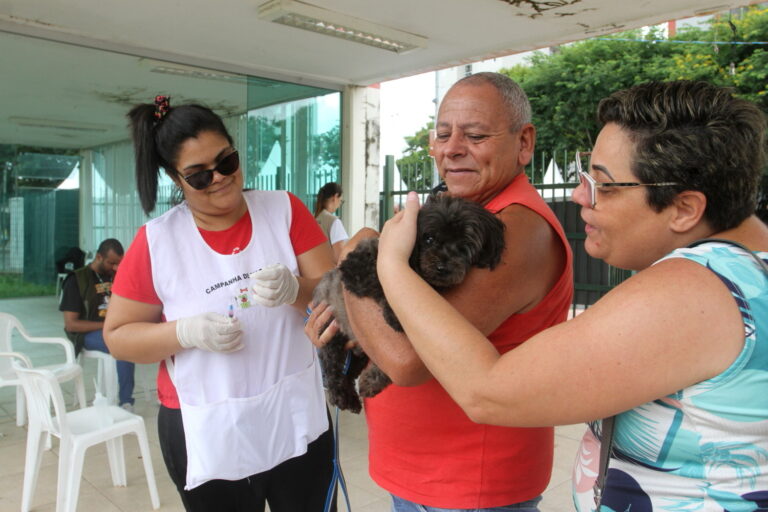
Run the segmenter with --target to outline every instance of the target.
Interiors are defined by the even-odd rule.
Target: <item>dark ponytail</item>
[[[197,137],[201,132],[214,132],[226,138],[231,145],[232,140],[221,118],[211,110],[201,105],[190,104],[167,108],[159,120],[156,115],[156,104],[141,104],[132,108],[128,114],[134,147],[136,165],[135,169],[137,188],[142,208],[146,214],[152,213],[156,204],[159,175],[161,166],[171,178],[175,178],[176,171],[175,167],[180,147],[188,139]]]
[[[323,210],[327,201],[336,195],[342,195],[342,187],[338,183],[330,182],[324,185],[318,192],[314,212],[314,216],[317,217]]]
[[[154,208],[156,200],[159,175],[161,164],[154,146],[154,126],[155,120],[154,113],[155,107],[151,104],[143,104],[135,107],[128,113],[131,129],[135,155],[135,174],[138,193],[142,207],[145,213],[149,214]]]

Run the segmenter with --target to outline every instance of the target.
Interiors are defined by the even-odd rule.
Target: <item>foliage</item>
[[[630,31],[611,37],[589,40],[560,48],[558,52],[551,54],[538,52],[531,57],[528,69],[523,70],[521,66],[502,71],[520,84],[529,96],[537,129],[537,148],[548,153],[567,148],[585,150],[593,146],[598,130],[594,112],[597,101],[614,91],[652,79],[664,79],[663,61],[669,58],[673,50],[672,45],[656,45],[620,40],[625,39],[654,40],[660,36],[656,31],[651,31],[643,37],[639,31]]]
[[[55,289],[55,285],[42,285],[25,282],[19,274],[0,274],[0,298],[9,298],[35,296],[54,295]]]
[[[736,44],[713,44],[719,42],[768,42],[768,9],[752,6],[743,10],[741,16],[723,15],[711,18],[705,27],[685,27],[667,41],[659,28],[644,32],[635,30],[604,37],[587,40],[556,48],[551,53],[537,52],[530,57],[528,63],[501,70],[521,85],[530,99],[537,132],[536,152],[552,156],[564,151],[587,150],[593,146],[599,127],[594,114],[599,100],[618,90],[652,80],[703,80],[722,86],[732,87],[736,95],[755,102],[768,114],[768,45]],[[424,173],[419,169],[432,169],[428,152],[428,129],[434,125],[430,123],[406,139],[408,146],[404,156],[396,162],[409,189],[423,189]],[[539,158],[543,165],[538,175],[546,168],[547,158]]]
[[[430,120],[426,125],[417,131],[414,135],[404,137],[407,147],[404,152],[404,156],[396,161],[397,166],[402,180],[405,184],[408,190],[424,190],[432,187],[433,175],[432,158],[429,154],[429,134],[430,130],[434,129],[434,120]]]
[[[586,149],[591,147],[599,130],[594,113],[599,100],[617,90],[651,80],[696,79],[734,88],[737,95],[755,102],[768,112],[768,49],[759,45],[739,45],[678,43],[664,41],[661,32],[656,29],[643,34],[637,30],[580,42],[561,47],[551,54],[536,52],[529,60],[529,65],[510,68],[501,71],[520,83],[530,98],[537,131],[537,149],[550,153],[558,149]],[[768,9],[751,7],[740,17],[723,16],[712,18],[706,27],[686,27],[669,41],[728,41],[741,42],[768,41]]]
[[[334,171],[338,174],[340,167],[340,127],[336,125],[329,130],[323,133],[314,136],[313,143],[314,147],[314,151],[317,156],[319,167],[328,171]]]

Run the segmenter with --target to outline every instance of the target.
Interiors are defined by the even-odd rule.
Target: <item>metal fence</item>
[[[570,200],[571,192],[578,184],[576,177],[573,151],[560,151],[553,154],[537,153],[526,171],[533,185],[552,209],[562,225],[573,252],[574,284],[575,291],[572,309],[572,315],[577,313],[595,302],[613,287],[631,275],[631,272],[609,266],[602,261],[589,257],[584,248],[585,237],[584,223],[579,214],[580,207]],[[438,184],[436,174],[430,165],[425,168],[415,170],[410,168],[398,169],[393,156],[387,156],[385,161],[383,187],[380,197],[380,226],[402,206],[409,189],[408,182],[419,184],[415,190],[420,194],[422,202],[432,188]]]

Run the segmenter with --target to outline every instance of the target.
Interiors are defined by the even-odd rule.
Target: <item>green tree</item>
[[[742,43],[768,41],[768,9],[750,7],[739,17],[725,16],[713,17],[705,27],[686,27],[670,40],[664,40],[659,30],[652,30],[644,34],[636,30],[567,45],[552,54],[537,52],[530,59],[528,65],[501,70],[520,84],[529,96],[537,129],[537,150],[550,154],[561,149],[577,150],[592,147],[599,128],[594,115],[598,101],[612,92],[651,80],[695,79],[733,87],[738,95],[755,102],[768,112],[768,47]],[[735,44],[715,44],[715,42],[731,42]],[[700,44],[711,40],[714,44]]]
[[[548,54],[537,52],[531,58],[528,66],[519,66],[501,71],[519,83],[527,93],[531,103],[534,121],[537,128],[537,150],[551,154],[559,149],[584,150],[592,147],[598,130],[595,114],[595,108],[598,100],[616,90],[628,87],[647,80],[666,78],[662,62],[673,52],[669,45],[661,46],[622,40],[625,39],[652,40],[660,36],[653,30],[643,37],[639,31],[630,31],[611,37],[589,40],[562,47],[556,53]]]
[[[329,130],[314,137],[313,141],[315,153],[320,167],[326,170],[334,172],[338,175],[340,167],[340,127],[337,125]]]
[[[406,185],[408,190],[424,190],[433,187],[433,171],[432,158],[429,154],[429,134],[430,130],[434,129],[434,120],[430,120],[425,126],[420,129],[413,135],[404,137],[407,147],[404,156],[396,161],[397,166],[402,180]]]
[[[521,85],[529,97],[537,130],[536,162],[545,168],[551,156],[592,148],[599,129],[595,114],[599,100],[618,90],[652,80],[704,80],[718,85],[733,87],[736,94],[757,104],[768,114],[768,44],[746,44],[768,42],[768,9],[751,6],[738,16],[724,15],[714,17],[703,27],[684,27],[672,39],[666,39],[659,28],[646,31],[635,30],[561,46],[554,53],[537,52],[531,56],[527,64],[501,70]],[[408,148],[397,164],[410,189],[426,182],[423,169],[428,169],[431,177],[431,160],[428,154],[428,129],[434,124],[430,123],[406,140]],[[534,170],[532,165],[529,174],[539,178],[544,169]]]

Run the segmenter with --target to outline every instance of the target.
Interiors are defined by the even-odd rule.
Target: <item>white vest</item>
[[[245,349],[229,354],[215,353],[199,349],[182,350],[175,355],[175,362],[169,369],[179,397],[185,434],[188,463],[185,489],[192,489],[211,479],[238,480],[270,469],[286,460],[306,453],[307,445],[328,429],[328,424],[320,371],[314,348],[303,333],[303,317],[294,307],[284,305],[273,309],[250,303],[249,274],[269,264],[282,263],[298,275],[297,261],[289,237],[292,212],[286,192],[250,191],[244,193],[253,225],[250,243],[235,255],[218,254],[205,243],[186,204],[179,205],[162,216],[147,223],[146,231],[152,267],[153,282],[167,321],[207,312],[227,314],[232,307],[243,328]]]

